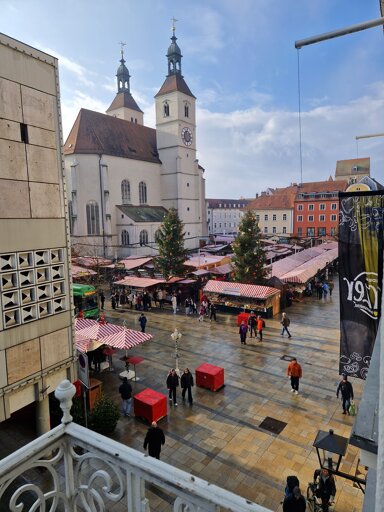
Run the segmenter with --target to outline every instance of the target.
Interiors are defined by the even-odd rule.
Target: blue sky
[[[195,0],[191,2],[164,0],[110,0],[1,0],[0,32],[59,57],[64,138],[68,133],[81,107],[104,112],[113,99],[116,89],[115,75],[120,55],[119,41],[124,41],[126,63],[131,75],[131,92],[145,114],[145,124],[154,127],[155,121],[153,97],[163,83],[167,70],[166,52],[170,41],[172,16],[178,19],[176,33],[183,56],[182,69],[185,79],[197,99],[197,142],[199,163],[205,168],[207,197],[251,197],[268,187],[284,186],[300,181],[297,50],[293,47],[295,40],[304,38],[380,17],[379,0]],[[357,148],[355,135],[384,132],[384,37],[382,28],[378,27],[303,48],[299,51],[301,92],[303,181],[327,179],[334,172],[337,159],[371,156],[371,175],[384,183],[384,137],[360,140]]]

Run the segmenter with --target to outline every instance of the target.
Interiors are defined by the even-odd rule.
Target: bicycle
[[[321,502],[321,501],[316,495],[317,486],[316,482],[310,482],[308,483],[307,492],[307,497],[308,511],[311,512],[323,512],[323,508]],[[334,510],[333,505],[334,507],[334,505],[333,501],[331,506],[330,507],[329,512],[330,512]]]

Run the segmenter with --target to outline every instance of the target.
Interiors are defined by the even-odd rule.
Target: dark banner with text
[[[340,359],[339,372],[366,380],[379,322],[382,291],[382,286],[384,210],[384,191],[372,192],[346,192],[339,195],[340,216],[339,221],[339,276],[340,298]]]

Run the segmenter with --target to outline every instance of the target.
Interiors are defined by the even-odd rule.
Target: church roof
[[[160,206],[154,206],[142,205],[138,206],[130,205],[117,205],[117,207],[120,211],[131,219],[135,222],[163,222],[164,217],[167,213],[167,211],[164,207]]]
[[[138,106],[136,102],[129,91],[123,91],[117,93],[112,103],[108,109],[107,108],[107,112],[120,108],[125,107],[142,113],[143,112]]]
[[[194,98],[195,97],[190,90],[183,77],[179,74],[172,74],[167,76],[163,84],[158,92],[155,97],[171,93],[172,92],[178,91],[183,93]]]
[[[64,146],[64,154],[102,154],[151,162],[156,163],[162,163],[159,159],[156,142],[156,130],[145,126],[134,123],[108,115],[85,109],[81,109],[68,137]]]

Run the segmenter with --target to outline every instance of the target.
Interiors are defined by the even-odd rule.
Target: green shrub
[[[118,420],[120,416],[120,411],[118,406],[112,399],[107,396],[102,394],[97,400],[95,404],[94,408],[90,415],[89,420],[89,428],[99,433],[103,434],[107,434],[111,433],[115,430]]]

